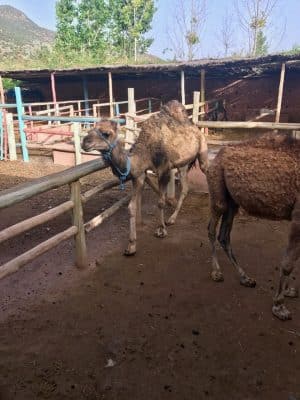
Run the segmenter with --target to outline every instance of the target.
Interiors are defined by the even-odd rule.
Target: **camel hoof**
[[[135,255],[136,251],[136,246],[131,244],[130,243],[126,249],[125,248],[124,255],[127,256],[131,256]]]
[[[170,226],[175,224],[176,219],[171,217],[170,217],[166,223],[167,226]]]
[[[213,281],[218,282],[222,282],[224,281],[224,277],[222,272],[220,271],[212,271],[211,273],[211,277]]]
[[[256,281],[252,279],[247,276],[242,276],[240,279],[240,284],[246,287],[249,287],[254,288],[256,285]]]
[[[155,236],[158,238],[163,238],[167,236],[167,230],[163,227],[158,227],[156,231],[155,232]]]
[[[291,287],[290,287],[283,291],[285,292],[283,293],[285,297],[293,298],[297,298],[299,296],[299,292],[297,288]]]
[[[285,321],[286,320],[292,319],[291,314],[287,308],[286,308],[284,304],[280,304],[278,305],[273,305],[272,310],[273,315],[280,319],[281,320]]]

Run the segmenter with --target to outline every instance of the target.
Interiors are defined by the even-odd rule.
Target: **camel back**
[[[293,137],[289,134],[275,134],[271,132],[262,135],[258,137],[233,146],[234,147],[244,147],[272,149],[279,151],[289,152],[290,153],[294,153],[294,155],[300,159],[300,140]]]

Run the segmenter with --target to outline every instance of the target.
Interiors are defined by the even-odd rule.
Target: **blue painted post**
[[[0,160],[3,160],[4,156],[3,158],[3,138],[4,134],[3,123],[3,119],[2,110],[0,110]]]
[[[85,115],[88,116],[89,116],[89,109],[88,111],[89,105],[89,101],[88,89],[87,78],[88,77],[84,76],[82,78],[83,83],[83,87],[85,106]]]
[[[18,120],[19,124],[19,128],[21,143],[23,159],[24,162],[29,162],[28,150],[27,149],[25,129],[25,124],[23,118],[23,108],[22,103],[21,90],[19,87],[15,87],[15,93],[17,109]]]
[[[119,103],[116,103],[115,106],[115,115],[118,116],[120,115]]]

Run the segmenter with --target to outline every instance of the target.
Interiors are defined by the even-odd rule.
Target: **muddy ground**
[[[213,283],[209,276],[211,259],[206,230],[208,219],[208,198],[206,194],[193,193],[188,196],[176,225],[169,228],[169,237],[157,240],[152,234],[156,225],[156,196],[147,189],[144,198],[144,216],[145,224],[139,232],[138,253],[129,259],[122,256],[127,234],[127,212],[124,208],[87,236],[90,266],[86,271],[79,271],[73,265],[73,242],[67,241],[13,275],[0,282],[0,400],[67,399],[105,399],[132,400],[181,399],[250,400],[254,399],[291,400],[300,399],[300,300],[289,300],[288,305],[293,314],[293,320],[285,323],[275,319],[271,313],[272,298],[278,277],[278,265],[286,240],[288,223],[257,220],[244,215],[237,217],[233,234],[233,243],[238,257],[250,276],[257,278],[257,287],[253,289],[241,287],[225,256],[219,251],[225,274],[225,283]],[[40,195],[22,204],[0,211],[0,229],[25,218],[50,208],[68,198],[68,187]],[[69,226],[71,215],[66,215],[0,246],[0,259],[2,263]],[[55,171],[57,167],[41,167],[34,164],[0,163],[0,189]],[[87,220],[122,196],[118,188],[105,194],[97,196],[85,206],[85,216]],[[83,180],[85,189],[108,177],[108,172],[101,172]]]

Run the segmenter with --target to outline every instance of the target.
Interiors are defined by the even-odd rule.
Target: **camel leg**
[[[186,166],[179,169],[180,178],[181,186],[181,191],[179,199],[176,206],[175,210],[168,220],[166,224],[169,225],[173,225],[175,222],[184,200],[188,193],[188,188],[189,190],[187,176],[188,166]]]
[[[245,272],[238,263],[233,253],[231,245],[230,237],[233,224],[234,218],[238,211],[238,206],[231,200],[228,205],[228,209],[226,211],[223,215],[218,239],[220,244],[224,250],[227,256],[239,275],[240,280],[240,284],[247,287],[255,287],[256,283],[254,279],[249,278]]]
[[[138,226],[142,225],[142,195],[144,187],[145,181],[145,177],[142,183],[141,182],[142,187],[139,190],[139,192],[137,198],[136,219],[136,222]]]
[[[209,164],[208,159],[208,149],[206,140],[204,134],[201,134],[200,141],[200,149],[197,157],[201,171],[205,174],[207,173],[208,168]]]
[[[167,236],[167,231],[164,216],[164,212],[166,204],[167,185],[168,185],[170,175],[168,174],[170,173],[163,173],[159,178],[160,197],[159,200],[158,205],[160,217],[160,226],[156,229],[155,234],[155,236],[159,238],[163,238]]]
[[[285,255],[282,261],[281,266],[280,274],[279,285],[277,292],[274,298],[272,310],[273,314],[280,319],[283,320],[291,319],[291,314],[284,304],[284,296],[287,294],[289,277],[295,266],[297,261],[300,257],[300,202],[298,199],[298,203],[296,206],[297,210],[295,210],[294,215],[292,221],[287,250]],[[290,293],[292,294],[296,292],[295,288],[290,288]]]
[[[132,191],[132,197],[128,206],[129,213],[130,219],[130,223],[129,242],[127,247],[124,252],[124,255],[128,256],[136,254],[136,239],[137,237],[136,232],[137,212],[138,204],[139,204],[142,192],[144,186],[145,174],[144,174],[136,179],[132,179],[133,188]]]
[[[212,210],[211,213],[211,218],[208,227],[208,235],[212,248],[212,269],[211,276],[214,281],[219,282],[223,281],[224,279],[222,271],[217,258],[216,245],[216,233],[219,220],[221,216],[221,212],[217,212]]]

